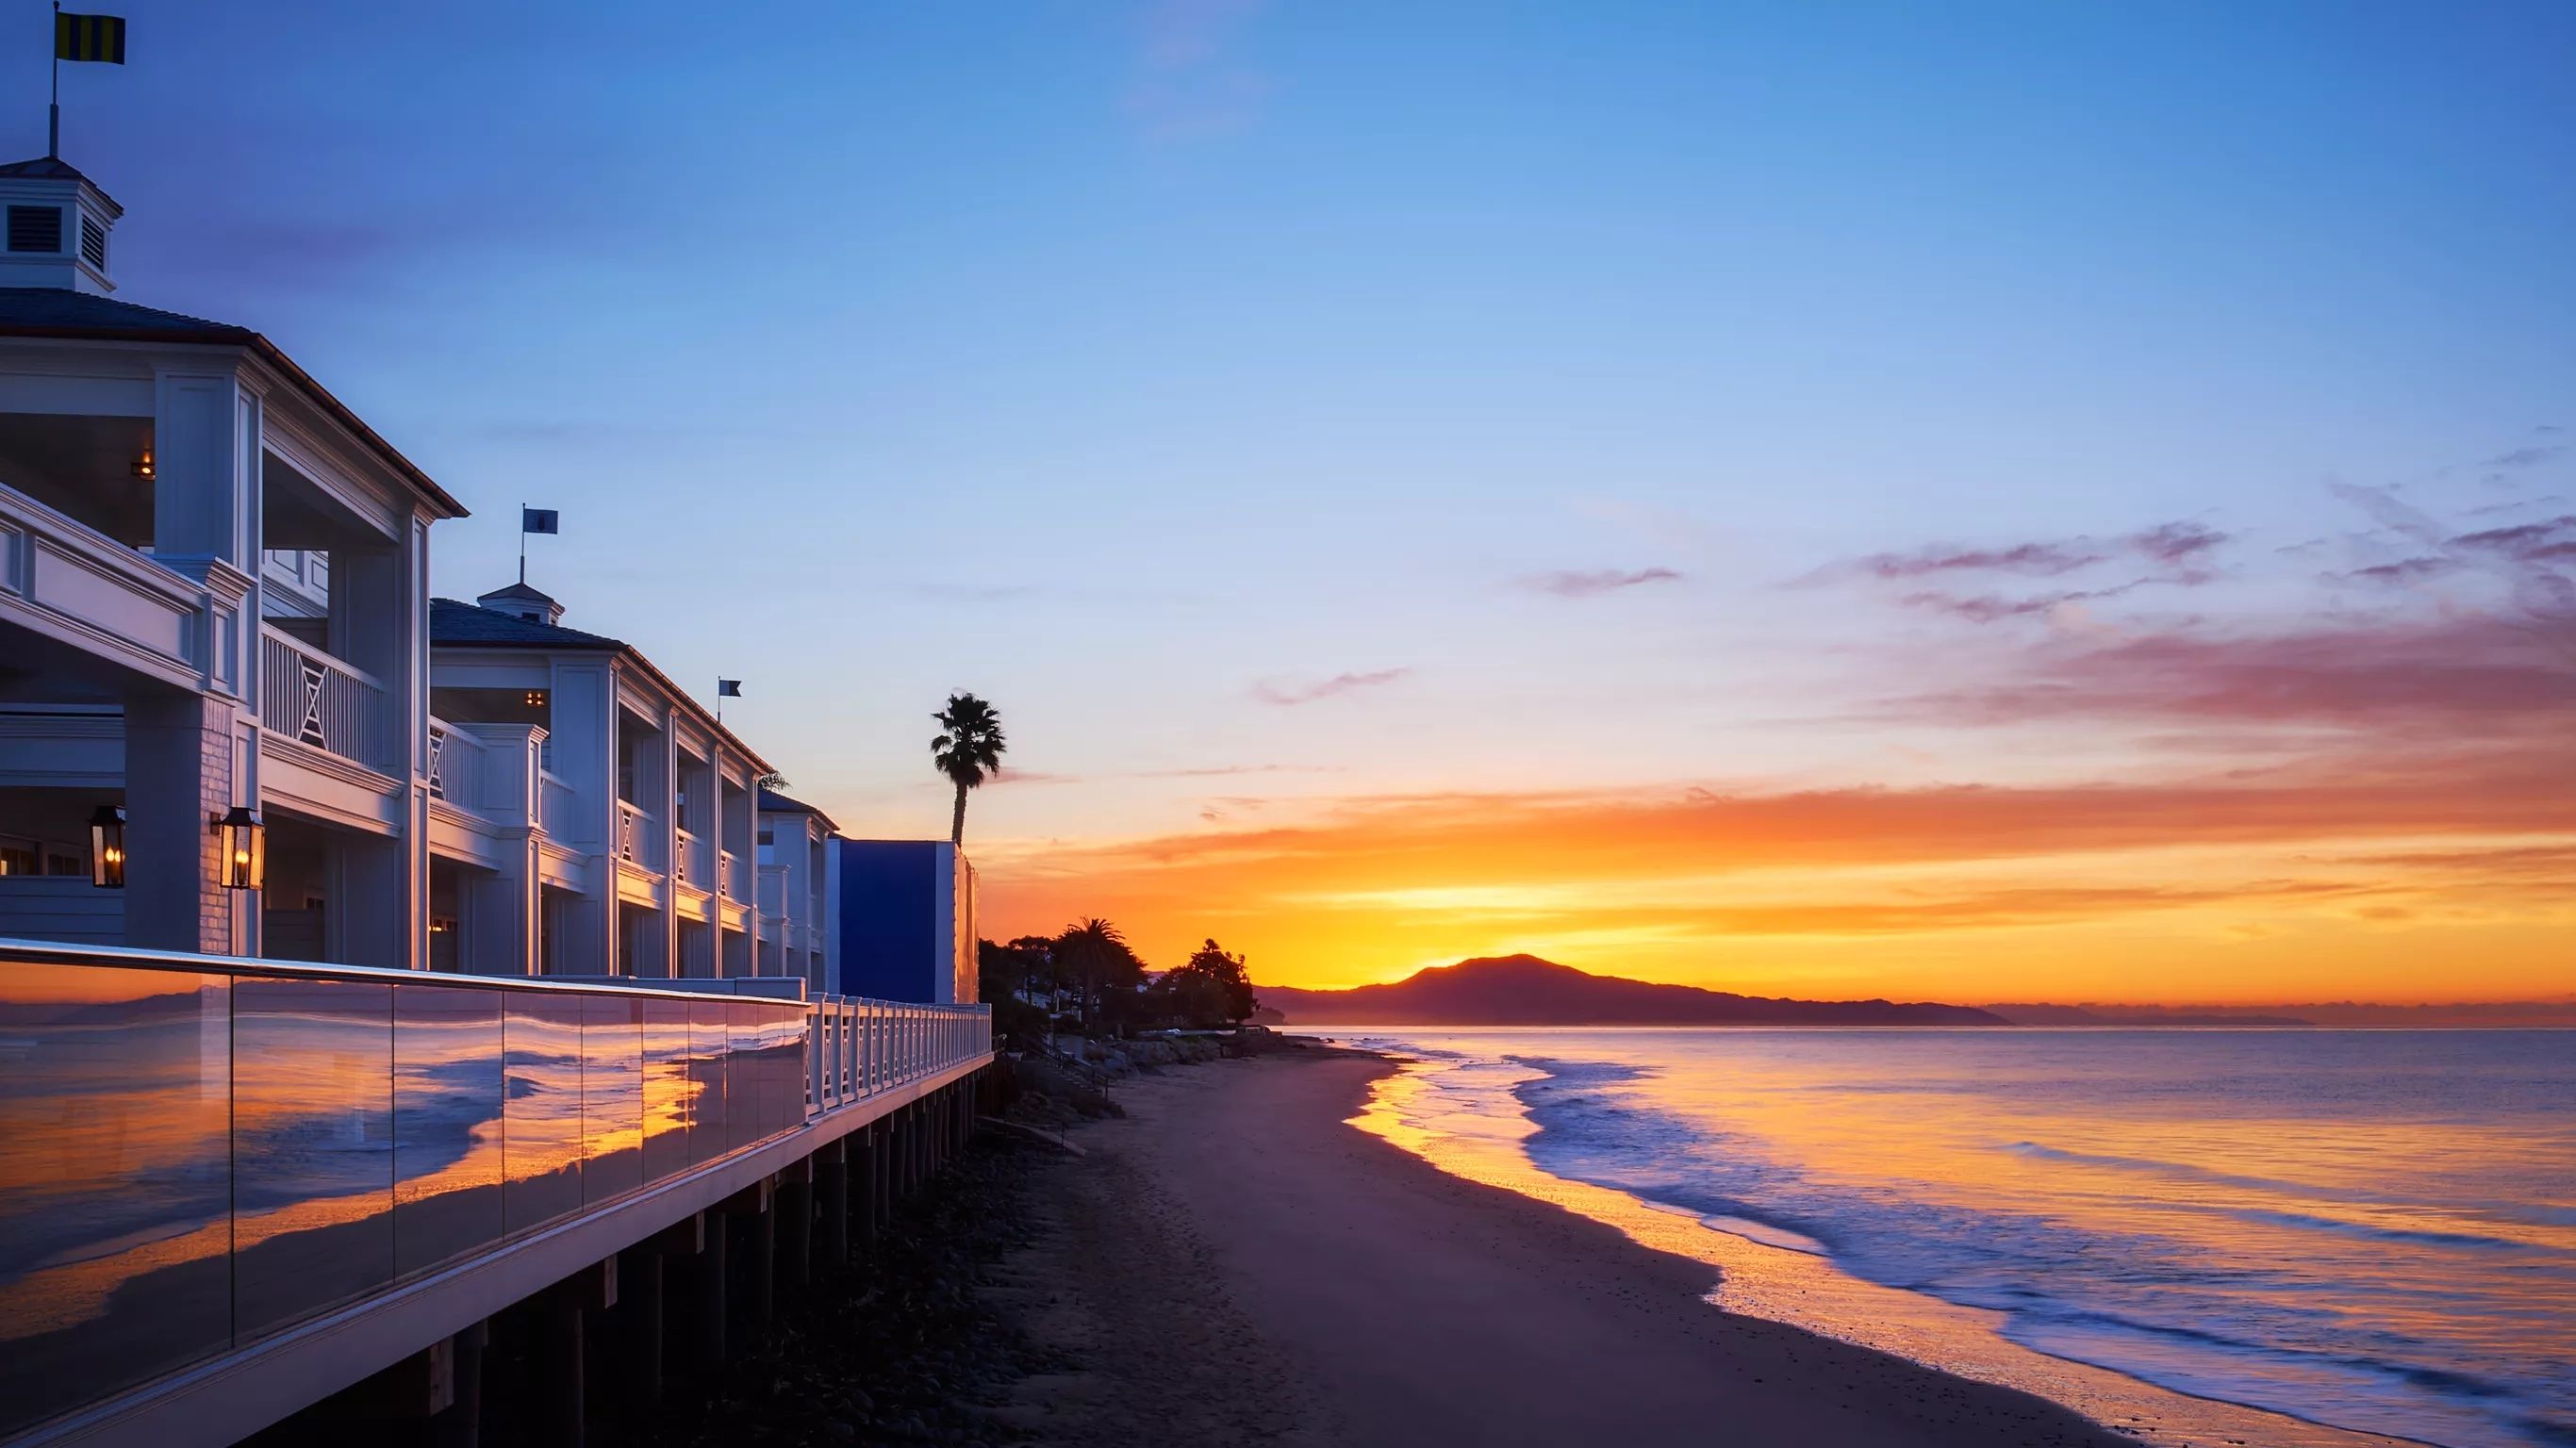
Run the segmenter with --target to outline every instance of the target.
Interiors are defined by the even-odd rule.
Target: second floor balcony
[[[262,623],[259,712],[264,728],[272,735],[333,754],[380,773],[394,773],[403,767],[391,730],[386,687],[376,676],[294,635],[274,623]]]

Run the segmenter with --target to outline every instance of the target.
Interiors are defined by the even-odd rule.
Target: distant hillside
[[[2027,1004],[1990,1004],[1982,1009],[2022,1026],[2183,1026],[2308,1027],[2316,1023],[2303,1017],[2260,1012],[2194,1008],[2188,1010],[2148,1007],[2074,1006],[2031,1003]]]
[[[1983,1009],[2024,1026],[2094,1026],[2127,1025],[2268,1027],[2283,1026],[2394,1028],[2576,1028],[2576,998],[2548,1000],[2399,1005],[2353,1002],[2290,1003],[2257,1007],[2202,1005],[2175,1007],[2086,1003],[2079,1006],[2036,1004],[1994,1004]]]
[[[1989,1012],[1963,1006],[1893,1003],[1884,1000],[1825,1002],[1759,997],[1594,975],[1527,955],[1466,960],[1452,966],[1428,968],[1401,982],[1336,991],[1260,986],[1260,1003],[1294,1025],[1355,1024],[1410,1025],[1598,1025],[2005,1026],[2011,1023]]]

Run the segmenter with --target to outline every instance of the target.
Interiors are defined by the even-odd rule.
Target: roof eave
[[[211,345],[245,347],[311,397],[338,422],[353,433],[431,504],[438,518],[451,519],[470,516],[470,511],[262,334],[242,328],[158,328],[58,326],[0,322],[0,337],[132,342],[168,345]]]

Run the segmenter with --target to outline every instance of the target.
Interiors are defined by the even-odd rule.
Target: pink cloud
[[[1257,683],[1252,691],[1255,698],[1263,702],[1284,707],[1292,707],[1392,683],[1413,673],[1409,666],[1370,672],[1346,672],[1319,682],[1303,684],[1285,684],[1266,681]]]

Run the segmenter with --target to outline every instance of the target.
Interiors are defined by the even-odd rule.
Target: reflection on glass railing
[[[602,995],[582,998],[582,1080],[583,1192],[585,1202],[599,1203],[638,1189],[643,1183],[643,1003],[640,998]]]
[[[809,1108],[811,1014],[805,1004],[759,997],[518,988],[457,977],[398,978],[244,965],[238,974],[11,955],[0,945],[0,1435],[13,1432],[489,1249],[519,1234],[654,1185],[804,1125]],[[961,1062],[989,1033],[981,1013],[948,1012],[946,1035],[929,1034],[924,1011],[834,1000],[836,1047],[850,1071],[833,1100],[858,1101],[929,1069],[925,1045]]]
[[[450,987],[396,990],[394,1008],[395,1248],[398,1277],[422,1272],[499,1239],[506,1230],[503,1198],[505,1073],[503,991]]]
[[[514,993],[507,998],[504,1029],[505,1083],[504,1118],[505,1217],[511,1231],[524,1230],[580,1208],[583,1201],[582,1183],[581,998],[562,994]]]
[[[393,1193],[392,987],[379,983],[250,977],[234,982],[232,1117],[235,1334],[246,1340],[389,1284],[394,1274]]]
[[[7,1431],[230,1346],[230,981],[217,975],[0,963],[0,1431]]]

